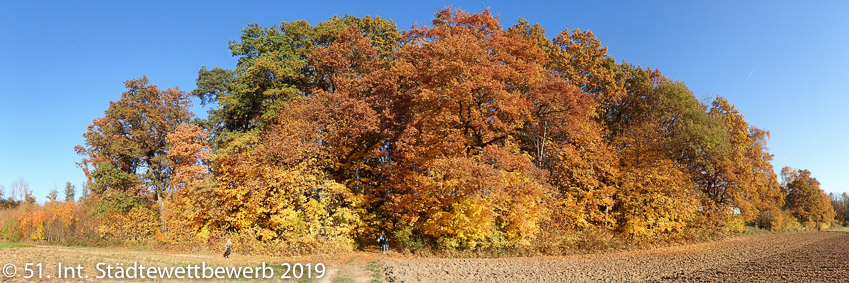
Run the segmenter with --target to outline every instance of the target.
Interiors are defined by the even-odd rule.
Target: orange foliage
[[[173,172],[170,179],[172,190],[178,191],[182,188],[190,188],[198,184],[207,175],[208,171],[206,164],[210,154],[208,145],[206,143],[206,135],[199,126],[182,124],[177,127],[174,132],[167,135],[166,140],[168,147],[167,156],[173,165]]]
[[[431,26],[415,26],[401,34],[391,22],[378,18],[335,17],[314,27],[304,21],[284,22],[280,27],[264,28],[251,24],[230,50],[240,59],[236,70],[200,70],[197,96],[220,104],[207,120],[189,126],[186,94],[177,90],[160,91],[145,79],[127,81],[128,92],[88,128],[85,147],[75,148],[87,158],[80,163],[88,175],[96,175],[94,200],[81,205],[50,203],[47,208],[22,212],[14,224],[26,238],[51,241],[50,227],[72,230],[85,220],[79,209],[92,202],[104,219],[96,231],[99,239],[195,244],[203,247],[228,235],[241,252],[292,253],[347,251],[359,244],[371,244],[379,230],[395,236],[402,246],[433,247],[450,250],[509,250],[559,253],[574,247],[605,248],[622,239],[638,241],[675,238],[693,232],[740,232],[747,221],[773,230],[794,222],[780,209],[786,198],[776,179],[765,143],[770,133],[750,126],[735,107],[719,96],[710,107],[698,101],[683,83],[669,80],[655,70],[616,63],[591,31],[567,30],[548,40],[542,27],[523,20],[506,30],[488,9],[480,14],[444,8],[436,13]],[[807,221],[823,222],[828,216],[813,182],[785,184],[794,215]],[[139,105],[157,116],[126,127],[118,121],[123,117],[136,117],[130,106]],[[141,194],[110,194],[114,189],[153,190],[160,205],[158,214]],[[169,107],[158,108],[135,100],[140,97],[162,102]],[[135,172],[155,164],[153,171]],[[794,181],[802,173],[790,172]],[[90,163],[99,167],[88,173]]]

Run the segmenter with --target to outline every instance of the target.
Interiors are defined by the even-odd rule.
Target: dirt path
[[[849,281],[849,233],[835,232],[808,232],[810,233],[780,234],[734,238],[721,241],[650,250],[556,257],[509,258],[503,259],[388,259],[384,261],[385,273],[389,282],[559,282],[592,281],[617,282],[650,281],[724,282],[827,281]]]

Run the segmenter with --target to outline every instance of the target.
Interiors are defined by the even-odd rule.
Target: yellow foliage
[[[89,206],[82,204],[55,202],[49,202],[42,206],[31,204],[26,204],[10,209],[0,210],[0,232],[0,236],[10,240],[24,239],[34,241],[45,241],[55,243],[77,243],[94,240],[91,236],[96,233],[97,220],[89,214]]]
[[[483,241],[491,236],[494,225],[494,216],[491,209],[491,204],[482,198],[472,196],[458,202],[448,211],[438,211],[432,214],[424,223],[421,232],[437,239],[443,247],[451,249],[462,248],[474,248]]]
[[[32,240],[37,241],[45,239],[45,223],[48,217],[47,212],[44,210],[37,207],[32,207],[32,209],[27,211],[24,216],[19,220],[18,225],[18,229],[22,231],[26,237]]]
[[[634,238],[656,237],[661,234],[677,233],[682,231],[692,220],[692,216],[696,213],[697,201],[692,195],[691,189],[693,185],[679,166],[665,155],[659,143],[659,134],[653,124],[645,124],[636,130],[643,134],[639,138],[630,140],[622,138],[630,143],[630,149],[626,151],[623,157],[617,213],[619,219],[619,230],[629,237]]]
[[[728,218],[725,223],[725,228],[727,232],[732,233],[740,233],[745,232],[745,219],[743,215],[735,215],[733,216]]]
[[[150,238],[158,228],[159,222],[157,214],[153,211],[147,208],[138,206],[125,213],[114,210],[109,211],[103,216],[101,224],[99,228],[100,236],[107,239],[120,242],[139,242]]]
[[[351,212],[359,206],[358,198],[345,186],[334,181],[316,167],[317,158],[304,158],[298,163],[281,166],[276,161],[258,153],[268,151],[253,134],[245,134],[234,140],[229,150],[216,153],[215,160],[216,177],[214,183],[189,185],[172,201],[176,204],[174,210],[178,212],[176,222],[186,226],[184,229],[192,231],[196,240],[211,240],[210,234],[230,234],[239,238],[245,250],[276,254],[275,250],[284,250],[290,253],[302,253],[318,251],[348,251],[354,248],[353,237],[357,227],[363,224],[358,215]],[[190,201],[194,199],[206,200],[200,203]],[[210,203],[218,204],[214,206],[204,205]]]
[[[496,211],[500,219],[500,231],[504,232],[507,243],[511,246],[525,246],[529,245],[531,240],[537,235],[540,229],[539,224],[542,219],[544,212],[544,208],[539,204],[542,200],[541,192],[545,189],[541,184],[533,182],[522,174],[514,172],[501,172],[499,178],[500,182],[506,187],[505,192],[500,193],[509,197],[500,201]]]

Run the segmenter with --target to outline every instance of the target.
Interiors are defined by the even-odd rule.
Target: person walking
[[[381,248],[381,252],[385,255],[388,251],[388,240],[386,237],[384,232],[382,231],[378,237],[378,242]]]
[[[225,259],[229,259],[229,255],[231,254],[231,247],[232,243],[230,238],[228,236],[228,238],[225,244],[225,250],[224,255],[223,255]]]

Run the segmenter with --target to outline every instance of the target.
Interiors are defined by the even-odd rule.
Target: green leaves
[[[109,162],[102,162],[96,166],[96,169],[91,173],[91,177],[93,180],[90,187],[92,193],[101,194],[111,190],[122,191],[133,191],[134,189],[138,192],[138,187],[141,183],[139,176],[135,174],[121,170],[117,168]]]
[[[234,72],[218,68],[210,70],[203,68],[199,71],[198,88],[194,93],[206,103],[217,101],[221,107],[212,111],[210,119],[221,126],[215,131],[244,131],[257,127],[271,124],[286,105],[296,98],[309,96],[320,90],[331,90],[332,86],[327,74],[310,62],[313,52],[318,48],[327,47],[333,42],[349,27],[354,26],[369,40],[378,53],[387,56],[400,44],[400,35],[394,23],[379,17],[363,17],[344,16],[331,18],[314,26],[305,21],[284,22],[279,26],[265,28],[253,23],[244,29],[239,41],[231,41],[229,45],[232,55],[240,58]]]
[[[197,88],[191,92],[193,95],[198,97],[203,105],[218,101],[220,96],[228,95],[231,90],[231,84],[235,81],[236,75],[235,71],[219,68],[207,69],[206,66],[202,66],[198,73],[196,81]]]

